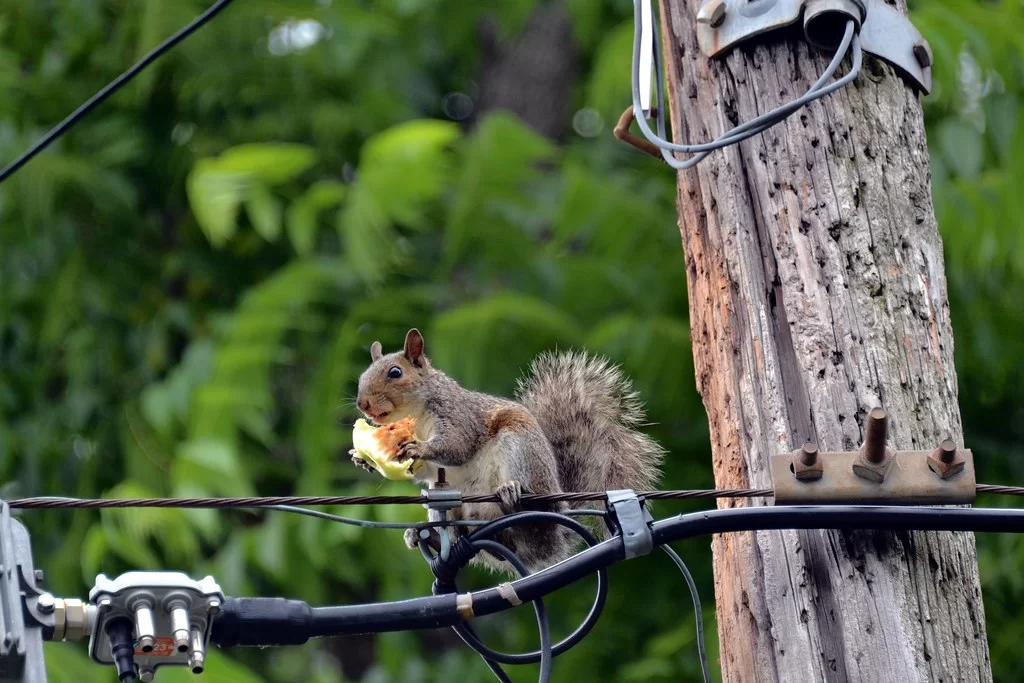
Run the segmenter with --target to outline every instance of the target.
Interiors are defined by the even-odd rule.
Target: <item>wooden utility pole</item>
[[[863,71],[853,84],[805,108],[768,132],[708,157],[695,169],[678,173],[679,223],[686,260],[697,384],[709,416],[716,483],[720,488],[771,487],[768,457],[815,439],[822,451],[855,450],[862,444],[865,415],[877,405],[888,411],[890,448],[931,450],[947,435],[963,447],[943,254],[931,197],[929,160],[919,96],[889,66],[866,55]],[[991,673],[973,534],[960,533],[769,531],[716,536],[713,541],[721,663],[724,681],[839,682],[989,681]],[[831,59],[791,33],[771,34],[710,61],[698,48],[695,18],[699,0],[660,0],[674,140],[701,143],[805,92]],[[723,499],[722,506],[748,504]]]

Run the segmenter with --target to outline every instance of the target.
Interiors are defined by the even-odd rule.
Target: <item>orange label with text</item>
[[[173,639],[169,637],[157,637],[152,651],[148,652],[144,652],[138,647],[135,648],[135,655],[142,656],[151,656],[166,657],[174,655],[176,653]]]

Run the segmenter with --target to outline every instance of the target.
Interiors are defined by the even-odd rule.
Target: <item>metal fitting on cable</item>
[[[424,493],[427,501],[424,505],[428,510],[428,520],[435,522],[446,522],[449,510],[461,507],[462,503],[462,497],[459,490],[450,488],[447,482],[444,468],[439,468],[436,479]],[[438,534],[440,542],[439,556],[442,562],[448,560],[452,543],[451,530],[449,526],[439,526],[435,527]]]
[[[90,635],[95,617],[95,606],[89,605],[79,599],[71,598],[58,598],[45,593],[39,597],[40,610],[46,613],[52,613],[54,618],[54,632],[51,640],[71,642],[79,640]]]
[[[826,51],[834,51],[842,42],[848,20],[855,22],[855,32],[859,32],[866,17],[866,9],[862,0],[806,0],[803,23],[805,36],[812,45]]]
[[[427,501],[423,505],[430,511],[445,511],[460,507],[463,505],[461,492],[457,489],[450,488],[446,480],[444,468],[439,468],[438,473],[437,480],[431,483],[429,488],[423,491],[423,495]]]

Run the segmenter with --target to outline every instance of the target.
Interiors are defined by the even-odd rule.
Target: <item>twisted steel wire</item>
[[[428,500],[422,495],[402,496],[299,496],[200,498],[138,498],[134,499],[116,498],[106,499],[63,497],[36,497],[8,500],[9,507],[19,509],[81,509],[151,507],[173,508],[246,508],[284,505],[301,506],[390,505],[425,504]],[[772,496],[772,489],[711,489],[707,490],[675,490],[638,492],[639,496],[652,500],[657,499],[730,498]],[[522,502],[574,502],[601,501],[607,499],[607,492],[574,492],[551,494],[523,494]],[[462,496],[462,503],[501,502],[496,494],[474,494]]]

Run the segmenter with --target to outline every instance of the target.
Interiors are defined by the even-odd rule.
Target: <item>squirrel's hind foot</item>
[[[421,538],[420,533],[421,530],[416,528],[407,528],[404,533],[404,540],[406,547],[412,550],[418,549]],[[435,553],[440,552],[440,538],[436,528],[427,528],[428,534],[426,540],[428,545]]]

